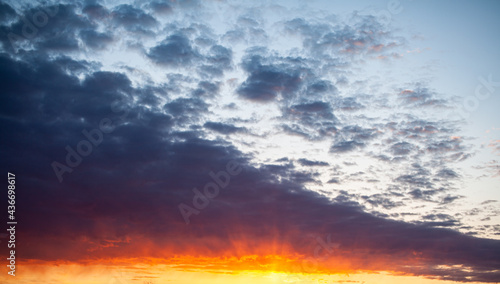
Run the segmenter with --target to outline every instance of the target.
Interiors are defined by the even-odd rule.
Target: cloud
[[[337,140],[330,149],[330,152],[337,153],[349,152],[366,146],[366,143],[374,138],[378,135],[377,130],[373,128],[363,128],[357,125],[348,125],[339,130]]]
[[[233,62],[232,61],[233,57],[232,50],[220,45],[213,45],[210,49],[209,53],[206,56],[206,62],[201,68],[201,74],[205,74],[208,73],[214,76],[222,76],[225,70],[231,70],[233,66]]]
[[[82,8],[82,12],[86,14],[91,20],[102,20],[108,17],[110,13],[110,11],[105,7],[99,4],[95,3],[89,3]]]
[[[314,95],[328,93],[332,93],[336,94],[338,91],[337,89],[330,81],[326,80],[317,80],[319,81],[312,82],[307,88],[308,95],[309,94]]]
[[[104,49],[107,45],[113,41],[113,37],[111,35],[104,33],[100,33],[93,30],[82,30],[80,33],[80,37],[84,42],[86,45],[92,48],[99,49]]]
[[[298,160],[299,163],[304,166],[328,166],[329,164],[329,163],[322,161],[314,161],[302,158]]]
[[[488,147],[492,148],[492,151],[498,155],[500,155],[500,140],[492,140],[488,145]]]
[[[192,24],[188,27],[181,27],[173,24],[169,28],[170,35],[147,51],[146,56],[155,63],[163,67],[176,68],[181,68],[192,71],[195,70],[200,77],[206,80],[223,76],[225,71],[233,69],[233,53],[231,49],[217,43],[209,27],[198,24]]]
[[[94,25],[84,17],[78,16],[75,11],[76,7],[70,4],[59,4],[55,5],[31,7],[23,11],[21,15],[13,22],[8,26],[2,26],[2,33],[0,33],[0,40],[3,46],[3,49],[9,52],[14,52],[32,47],[38,52],[47,51],[54,51],[58,52],[65,51],[74,51],[79,48],[78,39],[78,31],[84,29],[95,29]],[[34,15],[39,15],[40,18],[33,19]]]
[[[6,3],[0,3],[0,22],[7,22],[5,21],[11,20],[17,15],[16,11],[9,5]]]
[[[464,178],[453,163],[471,156],[464,140],[453,136],[460,130],[448,121],[413,115],[412,110],[447,105],[438,93],[416,84],[410,89],[398,89],[398,102],[380,100],[385,95],[354,75],[352,67],[369,57],[391,53],[401,42],[374,17],[355,14],[345,23],[334,17],[312,19],[281,15],[273,27],[301,40],[301,46],[276,51],[268,41],[274,35],[256,11],[229,16],[230,27],[223,30],[209,25],[197,0],[111,6],[106,4],[57,4],[58,12],[33,39],[18,41],[13,49],[7,34],[22,31],[24,23],[19,17],[41,10],[41,5],[15,10],[7,4],[0,4],[1,33],[0,76],[5,81],[0,107],[2,170],[21,174],[19,181],[19,218],[25,222],[18,238],[25,244],[18,257],[28,260],[82,262],[114,258],[159,258],[172,265],[174,255],[194,266],[211,269],[202,259],[226,259],[219,269],[239,268],[237,259],[255,255],[258,261],[275,254],[294,265],[276,267],[276,271],[301,272],[297,261],[313,257],[317,244],[311,236],[330,235],[339,246],[337,254],[320,258],[319,273],[386,271],[461,281],[491,281],[499,278],[500,248],[499,240],[477,238],[454,231],[464,221],[446,212],[448,204],[462,197],[453,193],[453,185]],[[98,128],[102,119],[110,119],[114,131],[103,133],[102,141],[59,183],[51,165],[55,161],[66,163],[68,148],[77,149],[80,142],[89,139],[84,133]],[[201,210],[191,215],[187,226],[178,208],[181,203],[194,207],[194,197],[221,172],[234,160],[244,169]],[[299,136],[305,148],[291,146],[298,156],[268,155],[258,146],[272,144],[273,133]],[[105,50],[120,49],[122,41],[140,66],[91,61]],[[438,211],[415,214],[415,223],[392,220],[400,212],[421,204],[441,206]],[[265,123],[271,129],[267,135],[242,135]],[[134,69],[157,73],[154,79],[135,76]],[[253,263],[249,267],[262,270],[273,266]],[[498,162],[487,166],[498,171]],[[390,107],[392,113],[386,116],[382,112]],[[361,184],[350,189],[352,181]]]
[[[351,205],[333,203],[318,194],[303,190],[300,184],[311,181],[311,177],[287,167],[262,167],[258,170],[249,166],[239,152],[230,146],[219,145],[215,142],[195,138],[172,143],[160,142],[161,138],[138,128],[124,126],[115,136],[123,139],[111,139],[103,146],[107,149],[93,157],[93,167],[85,167],[72,174],[68,181],[75,189],[70,191],[61,188],[37,187],[36,192],[42,192],[34,197],[35,189],[26,184],[27,192],[22,194],[26,204],[25,213],[31,216],[26,222],[21,238],[36,236],[46,242],[27,242],[22,257],[48,260],[64,258],[70,260],[84,259],[90,249],[95,257],[144,256],[168,258],[172,254],[184,254],[195,250],[198,255],[208,257],[276,253],[293,248],[296,253],[312,255],[315,243],[301,234],[296,234],[297,230],[323,235],[331,234],[334,241],[340,244],[339,253],[352,260],[341,269],[386,269],[411,272],[418,271],[417,275],[436,275],[440,277],[450,277],[460,272],[461,268],[417,271],[419,266],[434,267],[441,265],[464,265],[474,270],[474,280],[484,280],[496,274],[491,271],[500,261],[497,256],[500,249],[498,241],[468,237],[457,232],[432,228],[438,224],[413,225],[372,216]],[[191,216],[192,223],[187,230],[177,210],[178,202],[191,202],[193,187],[200,187],[211,178],[203,170],[207,167],[216,170],[224,168],[226,161],[238,159],[245,171],[232,179],[228,188],[212,201],[202,213]],[[122,152],[128,153],[125,163],[110,171],[105,169],[113,164],[105,161],[103,157],[123,157]],[[333,271],[340,268],[332,264],[328,258],[321,264]],[[277,236],[281,236],[279,248],[270,249],[270,245]],[[40,220],[49,218],[53,221],[41,227],[36,225]],[[98,241],[103,238],[113,242],[113,247]],[[285,171],[289,173],[289,179],[276,180],[277,175],[284,177]],[[436,249],[435,242],[447,244],[443,249]],[[143,220],[157,220],[161,215],[161,222],[150,223]],[[106,188],[109,181],[115,185],[115,189]],[[134,168],[134,175],[123,175]],[[42,210],[48,205],[53,211]],[[50,235],[51,231],[58,231],[58,235]],[[389,202],[383,206],[394,206]],[[63,210],[68,214],[58,214]],[[352,234],[357,236],[355,243]],[[198,237],[203,232],[204,238]]]
[[[154,1],[154,2],[149,3],[148,6],[154,13],[161,14],[168,14],[172,12],[173,11],[173,7],[170,4],[163,2]]]
[[[222,134],[231,134],[239,132],[246,132],[247,130],[243,127],[237,127],[233,125],[216,122],[206,122],[204,125],[205,128],[215,131]]]
[[[169,36],[163,41],[158,45],[150,49],[147,56],[155,62],[162,65],[174,67],[188,67],[194,60],[198,58],[198,54],[193,48],[188,38],[181,34],[174,34]]]
[[[252,101],[265,102],[272,101],[280,94],[286,96],[297,90],[301,83],[301,77],[299,69],[290,63],[274,64],[266,64],[261,61],[267,60],[259,55],[248,55],[243,61],[242,66],[245,71],[249,73],[249,75],[245,81],[241,85],[238,90],[238,94],[244,98]],[[267,58],[273,61],[278,60],[273,58]]]
[[[454,171],[450,169],[441,169],[437,174],[438,177],[446,178],[450,179],[459,177],[459,175]]]
[[[343,98],[336,103],[336,108],[337,108],[344,111],[353,111],[360,110],[366,107],[359,103],[355,97],[346,97],[348,98]]]
[[[391,49],[399,44],[385,28],[373,16],[367,15],[362,15],[355,13],[348,23],[331,22],[331,18],[326,21],[309,21],[303,18],[296,18],[285,22],[284,27],[285,32],[294,35],[300,35],[302,39],[304,47],[311,53],[316,56],[324,58],[329,58],[339,53],[349,56],[370,53],[378,53]]]
[[[316,181],[315,174],[297,171],[291,164],[281,166],[263,165],[257,169],[250,165],[244,154],[226,142],[205,140],[196,133],[171,133],[167,136],[162,128],[152,122],[162,117],[166,119],[168,131],[168,116],[142,109],[142,114],[151,117],[149,124],[133,115],[136,111],[132,109],[128,123],[119,125],[84,163],[66,178],[62,185],[57,182],[49,166],[52,157],[64,157],[64,145],[69,144],[75,145],[82,137],[81,130],[93,125],[99,117],[112,115],[112,111],[95,112],[85,106],[110,104],[114,98],[126,99],[119,92],[134,93],[134,89],[124,74],[105,72],[90,72],[88,63],[66,60],[45,60],[46,69],[60,75],[59,84],[43,85],[44,77],[27,68],[27,63],[3,57],[2,69],[24,68],[25,72],[3,71],[10,76],[12,90],[31,100],[34,104],[1,103],[16,109],[16,113],[2,110],[6,117],[2,123],[14,143],[4,144],[12,151],[2,153],[12,171],[22,171],[28,178],[19,185],[26,189],[18,194],[24,201],[21,216],[27,222],[19,237],[27,241],[21,257],[28,259],[54,260],[63,258],[72,261],[83,260],[92,250],[94,257],[123,257],[144,256],[168,258],[171,254],[188,254],[192,251],[208,257],[238,255],[236,247],[242,245],[244,254],[269,254],[269,244],[278,236],[283,236],[281,246],[301,254],[312,254],[315,243],[294,232],[298,230],[319,234],[330,234],[344,252],[363,250],[365,260],[367,255],[378,255],[373,262],[351,262],[346,269],[392,269],[406,272],[415,250],[421,255],[419,262],[427,266],[458,264],[473,267],[475,280],[489,279],[494,272],[489,272],[500,260],[496,259],[500,246],[497,241],[467,237],[457,232],[432,228],[446,223],[429,223],[417,225],[393,221],[364,213],[347,193],[338,197],[334,203],[318,194],[305,190],[303,184]],[[190,203],[193,197],[192,188],[200,188],[210,179],[207,169],[217,172],[231,160],[238,160],[245,170],[231,181],[230,187],[211,202],[203,213],[191,216],[193,226],[187,231],[177,207],[180,202]],[[176,121],[181,117],[197,117],[207,109],[195,99],[175,99],[165,105],[166,110]],[[54,96],[52,104],[67,101],[65,108],[56,111],[43,107],[44,112],[32,111],[47,99],[37,95],[39,87],[51,90],[75,89],[75,93],[84,92],[88,99],[79,101],[77,97]],[[24,122],[27,118],[45,115],[45,121],[53,121],[70,114],[76,115],[65,123],[70,127],[53,130],[51,124],[40,124],[34,119]],[[372,130],[349,127],[343,130],[355,139],[366,140],[374,134]],[[364,198],[373,205],[391,208],[399,204],[379,195]],[[62,71],[67,66],[75,66],[72,70],[86,70],[91,73],[82,82]],[[457,270],[445,270],[419,271],[423,275],[437,275],[442,278],[457,274]],[[325,162],[302,159],[298,162],[304,166],[327,166]],[[455,252],[451,257],[448,250],[436,250],[434,242],[447,241],[447,247]],[[207,128],[234,129],[219,123],[207,123]],[[317,111],[324,109],[305,104],[300,109]],[[48,132],[55,137],[71,137],[71,139],[54,140],[46,139]],[[31,236],[44,239],[44,243],[29,241]],[[53,220],[42,227],[38,225],[43,218]],[[325,260],[324,266],[333,271],[337,268]],[[88,124],[79,119],[78,113],[84,114]],[[158,220],[153,227],[143,220]],[[352,242],[352,234],[359,236],[356,243]],[[345,256],[356,260],[355,253]],[[205,242],[209,239],[214,240],[209,247]],[[204,239],[197,238],[202,229]],[[88,97],[97,91],[97,97]],[[401,257],[395,258],[395,249]],[[14,87],[16,82],[24,88]],[[59,232],[56,236],[49,232]],[[3,96],[12,99],[16,96]],[[251,243],[259,244],[252,248]]]
[[[371,205],[375,207],[379,207],[380,206],[386,209],[390,209],[402,206],[404,204],[401,202],[396,202],[380,194],[373,194],[375,195],[367,196],[362,196],[363,199]]]
[[[258,19],[250,13],[245,15],[239,16],[233,28],[225,32],[225,33],[222,37],[223,41],[229,42],[233,44],[241,43],[245,43],[249,45],[257,45],[267,41],[269,39],[269,35],[266,32],[261,23],[262,19]]]
[[[208,104],[203,100],[199,98],[178,98],[164,105],[165,111],[175,117],[180,124],[191,123],[198,121],[201,114],[208,112]]]
[[[364,147],[365,145],[364,143],[358,142],[351,140],[349,141],[343,141],[335,143],[330,149],[331,152],[336,153],[340,153],[352,151],[359,148],[360,147]]]
[[[495,177],[500,177],[500,165],[498,161],[496,160],[492,160],[488,162],[481,166],[477,166],[477,168],[481,169],[485,169],[491,173]]]
[[[415,149],[415,146],[409,143],[405,142],[398,142],[400,143],[396,143],[391,146],[390,149],[393,155],[400,156],[408,155],[411,151]]]
[[[158,23],[155,18],[140,9],[127,4],[115,6],[111,12],[112,19],[114,23],[125,28],[126,30],[131,31],[143,31],[154,26]]]
[[[446,107],[447,105],[446,100],[442,99],[438,99],[436,94],[427,88],[417,84],[415,89],[405,89],[399,91],[398,97],[402,104],[411,107]]]

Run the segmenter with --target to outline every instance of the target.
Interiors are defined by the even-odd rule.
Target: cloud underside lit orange
[[[422,257],[417,252],[407,253],[396,252],[392,255],[380,253],[373,249],[346,249],[335,247],[329,242],[326,247],[312,241],[311,254],[307,255],[299,253],[285,243],[271,242],[267,244],[248,241],[233,241],[226,244],[228,249],[215,251],[206,250],[210,241],[190,242],[192,246],[189,254],[179,254],[174,246],[161,248],[155,247],[145,239],[138,241],[127,239],[123,242],[102,241],[98,246],[88,246],[95,243],[80,242],[87,245],[88,257],[70,260],[62,260],[22,260],[19,265],[18,279],[30,279],[40,274],[47,281],[47,275],[61,271],[69,271],[59,277],[71,277],[68,275],[93,275],[97,279],[97,283],[129,283],[125,281],[117,282],[108,278],[117,279],[121,278],[132,281],[151,278],[162,280],[154,283],[164,283],[160,281],[172,281],[174,275],[183,281],[187,277],[201,278],[214,276],[202,276],[207,274],[222,275],[214,281],[225,283],[219,278],[230,279],[252,279],[256,281],[255,277],[280,278],[317,279],[327,276],[335,277],[339,281],[347,281],[351,275],[384,275],[380,283],[392,283],[385,276],[411,277],[417,279],[427,279],[448,280],[446,275],[471,273],[471,269],[462,265],[433,265],[431,261]],[[141,257],[140,254],[151,255],[154,250],[156,256],[163,255],[163,257]],[[129,257],[131,251],[140,252],[136,257]],[[80,283],[94,283],[90,279]],[[60,283],[65,283],[65,280],[56,280]],[[214,240],[213,247],[218,247]]]
[[[209,211],[195,219],[196,224],[187,225],[178,220],[168,220],[169,227],[165,228],[151,226],[143,229],[150,230],[142,233],[137,229],[125,232],[104,219],[94,222],[94,230],[79,237],[75,233],[45,236],[43,245],[25,234],[19,235],[19,244],[23,249],[19,255],[20,263],[43,270],[58,265],[75,265],[89,268],[94,266],[131,268],[137,265],[151,267],[141,271],[175,271],[185,273],[206,273],[234,275],[245,272],[264,273],[278,273],[317,276],[384,272],[393,275],[401,275],[445,280],[495,282],[500,272],[495,266],[495,258],[490,249],[496,245],[496,241],[479,239],[448,230],[418,226],[394,221],[389,222],[346,207],[335,206],[327,209],[337,211],[327,216],[349,216],[350,222],[338,221],[336,226],[321,225],[303,233],[295,223],[299,218],[282,218],[283,222],[269,218],[251,226],[232,217],[238,215],[211,216]],[[267,216],[290,216],[293,212],[289,214],[263,214]],[[360,223],[364,226],[352,225]]]
[[[263,256],[253,255],[238,257],[207,257],[177,256],[169,258],[116,258],[84,260],[78,262],[58,261],[24,260],[19,266],[17,277],[18,283],[30,283],[34,281],[43,281],[38,283],[50,283],[54,281],[61,283],[90,284],[94,283],[115,284],[140,283],[163,283],[173,281],[173,283],[254,283],[258,281],[262,283],[281,283],[285,282],[298,283],[364,283],[368,284],[389,283],[443,283],[459,283],[452,281],[442,281],[437,277],[429,275],[417,275],[407,272],[393,271],[389,269],[377,270],[376,266],[383,267],[384,260],[373,258],[365,263],[374,262],[373,269],[352,269],[355,265],[352,260],[339,257],[316,259],[309,259],[299,256],[267,255]],[[3,275],[0,280],[5,279]]]

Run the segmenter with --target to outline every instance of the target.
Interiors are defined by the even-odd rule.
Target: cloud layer
[[[348,20],[292,16],[281,18],[271,25],[278,35],[298,41],[297,48],[274,49],[271,32],[257,12],[240,6],[224,31],[206,21],[205,4],[194,0],[108,6],[98,2],[61,3],[47,6],[0,4],[0,77],[4,81],[0,107],[2,170],[18,174],[18,218],[24,222],[19,232],[20,258],[47,261],[82,261],[90,259],[129,258],[161,258],[168,262],[173,257],[209,258],[258,256],[248,267],[270,271],[265,256],[276,255],[291,258],[293,265],[279,266],[282,271],[303,272],[305,260],[318,262],[312,272],[387,271],[459,281],[497,282],[500,277],[500,241],[463,234],[461,214],[446,214],[447,206],[463,197],[454,190],[463,173],[454,164],[471,156],[471,150],[464,138],[457,136],[459,124],[433,115],[417,115],[449,107],[446,99],[419,81],[395,87],[390,92],[368,93],[372,83],[355,78],[355,65],[392,53],[406,42],[374,16],[354,13]],[[306,147],[303,155],[272,159],[266,154],[288,143],[263,149],[277,134],[300,140]],[[242,168],[214,198],[206,199],[205,186],[232,161]],[[409,213],[413,204],[440,207],[442,212],[423,212],[414,223],[395,219]],[[193,209],[188,226],[178,206],[182,203]],[[329,253],[317,242],[326,236],[336,249]],[[372,166],[356,167],[359,160],[374,161]],[[132,57],[120,58],[112,53],[124,50]],[[364,183],[359,189],[350,190],[355,182]],[[117,61],[112,64],[103,59],[102,54]],[[311,185],[323,187],[322,191],[314,190]]]

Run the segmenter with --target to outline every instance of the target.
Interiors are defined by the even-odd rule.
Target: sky
[[[500,29],[500,1],[430,1],[404,0],[370,1],[179,1],[88,1],[0,1],[0,147],[2,172],[15,174],[15,276],[9,274],[9,230],[8,188],[0,196],[3,208],[0,249],[3,267],[1,283],[103,283],[107,284],[198,283],[500,283]]]

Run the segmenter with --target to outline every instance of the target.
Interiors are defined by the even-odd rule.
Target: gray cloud
[[[174,34],[169,36],[163,41],[158,45],[150,49],[147,56],[155,62],[164,65],[174,67],[188,67],[194,60],[198,58],[199,54],[195,51],[191,45],[190,40],[182,34]]]
[[[204,125],[205,128],[215,131],[222,134],[231,134],[241,132],[247,132],[247,129],[243,127],[237,127],[233,125],[229,124],[226,124],[218,122],[206,122]]]

